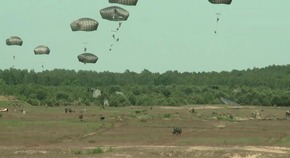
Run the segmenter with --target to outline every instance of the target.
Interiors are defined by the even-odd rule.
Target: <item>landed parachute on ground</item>
[[[96,20],[89,18],[80,18],[80,19],[73,21],[70,25],[70,26],[73,32],[74,31],[93,31],[97,30],[99,24]]]
[[[87,63],[96,63],[98,59],[99,58],[95,55],[91,53],[83,53],[77,56],[77,57],[80,63],[81,62],[86,64]]]
[[[235,102],[222,97],[220,98],[223,103],[227,105],[239,105],[239,104]]]
[[[124,5],[131,5],[135,6],[137,4],[138,0],[109,0],[109,3],[116,3]]]
[[[230,5],[232,1],[233,0],[209,0],[210,3],[215,4],[225,4]]]
[[[23,42],[23,41],[20,37],[16,36],[11,36],[10,38],[6,39],[6,45],[10,46],[11,45],[15,45],[22,46]]]
[[[38,55],[47,54],[47,56],[50,52],[50,50],[48,46],[44,45],[41,45],[37,46],[34,50],[34,54]]]
[[[116,6],[110,6],[112,7],[108,7],[100,10],[100,13],[103,19],[106,19],[112,21],[123,21],[127,20],[129,16],[129,12],[126,10],[120,7]]]

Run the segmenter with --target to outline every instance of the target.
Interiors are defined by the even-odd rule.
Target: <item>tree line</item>
[[[101,105],[107,99],[111,106],[117,106],[138,105],[142,106],[165,105],[173,106],[197,104],[222,104],[220,98],[223,97],[243,105],[286,106],[290,106],[290,65],[273,65],[263,68],[256,68],[244,70],[237,70],[217,72],[188,72],[168,71],[164,73],[155,73],[145,69],[139,73],[128,70],[122,73],[110,72],[106,71],[102,72],[80,70],[80,71],[61,69],[48,70],[39,72],[15,69],[10,69],[0,70],[0,95],[13,95],[18,97],[18,99],[24,100],[33,105],[46,105],[51,106],[74,105]],[[93,98],[92,89],[101,89],[102,95],[97,98]]]

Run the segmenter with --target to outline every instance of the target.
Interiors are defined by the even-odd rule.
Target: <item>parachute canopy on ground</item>
[[[89,18],[80,18],[80,19],[73,21],[70,25],[70,26],[73,32],[74,31],[93,31],[97,30],[99,24],[96,20]]]
[[[50,53],[50,50],[48,46],[44,45],[40,45],[38,46],[34,49],[34,53],[37,55],[48,54]]]
[[[223,103],[227,105],[239,105],[239,104],[235,102],[222,97],[220,98]]]
[[[22,46],[23,42],[23,41],[20,37],[16,36],[12,36],[7,39],[6,40],[6,45],[10,46],[11,45],[15,45]]]
[[[91,53],[83,53],[77,56],[77,57],[79,61],[86,64],[87,63],[96,63],[98,59],[99,58],[95,55]]]
[[[209,0],[210,3],[215,4],[227,4],[227,5],[231,4],[232,0]]]
[[[116,3],[124,5],[131,5],[135,6],[137,4],[138,0],[109,0],[109,3]]]
[[[100,13],[103,19],[106,19],[112,21],[123,21],[127,20],[129,16],[129,12],[126,10],[120,7],[116,6],[110,6],[112,7],[108,7],[100,10]]]

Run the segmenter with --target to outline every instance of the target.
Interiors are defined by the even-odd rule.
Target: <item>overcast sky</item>
[[[106,0],[0,0],[0,17],[1,21],[0,38],[0,54],[0,69],[7,69],[13,66],[19,69],[25,69],[39,71],[58,68],[65,69],[119,72],[123,72],[127,69],[131,71],[140,72],[146,68],[150,71],[163,73],[169,70],[176,70],[180,72],[223,71],[239,70],[265,67],[271,65],[284,65],[290,63],[290,1],[286,0],[273,1],[269,0],[233,0],[232,5],[214,5],[205,0],[139,0],[136,6],[124,6],[116,4],[111,4]],[[130,15],[127,21],[123,22],[121,27],[116,36],[121,40],[114,42],[112,30],[117,29],[118,23],[102,19],[100,15],[99,10],[111,6],[119,6],[129,11]],[[97,31],[91,32],[71,32],[70,22],[84,17],[92,18],[100,22]],[[77,55],[83,53],[85,45],[88,52],[98,55],[99,59],[96,64],[82,64],[77,59]],[[7,46],[5,40],[11,36],[20,36],[24,41],[22,46]],[[51,50],[50,55],[34,55],[33,49],[40,44],[48,46]],[[218,24],[216,23],[217,13],[221,13]],[[115,44],[109,52],[111,43]]]

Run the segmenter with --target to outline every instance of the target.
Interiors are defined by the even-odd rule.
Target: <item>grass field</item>
[[[83,106],[71,107],[75,112],[65,114],[64,107],[40,107],[34,106],[14,100],[10,101],[0,101],[0,108],[9,108],[9,112],[0,112],[0,158],[15,158],[24,157],[35,158],[60,157],[64,158],[69,157],[81,157],[85,158],[94,157],[122,157],[126,158],[171,157],[203,157],[215,158],[219,157],[232,158],[286,158],[290,157],[290,120],[285,117],[285,112],[289,109],[284,107],[240,106],[236,107],[221,105],[200,105],[173,107],[163,107],[159,106],[147,107],[109,107],[102,109],[96,106]],[[182,134],[176,136],[171,133],[173,127],[182,127]],[[100,120],[100,115],[106,116],[104,120]],[[189,112],[194,107],[195,112]],[[83,119],[78,118],[83,114]]]

